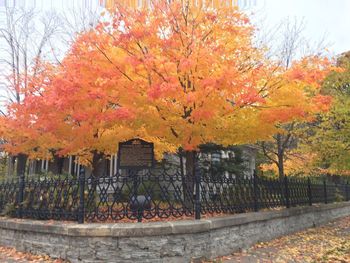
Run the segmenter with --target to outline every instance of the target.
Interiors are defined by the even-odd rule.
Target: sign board
[[[119,142],[118,159],[118,169],[141,169],[150,168],[154,166],[154,147],[153,143],[150,143],[140,139],[132,139],[125,142]]]

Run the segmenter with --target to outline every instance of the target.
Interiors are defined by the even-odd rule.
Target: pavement
[[[53,259],[47,256],[42,256],[34,255],[30,253],[25,253],[17,251],[13,248],[5,247],[0,247],[0,263],[30,263],[28,262],[35,263],[67,263],[67,261],[64,261],[60,259]]]
[[[305,263],[333,262],[346,263],[350,263],[350,217],[346,217],[334,221],[323,226],[312,228],[276,239],[269,242],[260,243],[250,248],[226,257],[219,258],[210,262],[231,263],[267,263],[269,262],[274,263],[285,262],[292,263],[296,262]]]

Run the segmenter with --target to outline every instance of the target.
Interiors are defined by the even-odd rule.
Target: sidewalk
[[[230,256],[216,259],[214,262],[230,263],[239,262],[245,263],[270,262],[276,263],[281,262],[313,262],[317,263],[322,262],[350,262],[350,217],[346,217],[327,224],[321,227],[313,228],[300,232],[279,238],[272,241],[258,244],[248,249]]]
[[[59,259],[51,259],[50,257],[46,256],[42,256],[34,255],[29,253],[25,253],[17,251],[13,248],[5,247],[0,247],[0,262],[3,263],[30,263],[28,262],[35,263],[65,263],[68,261],[64,261]]]

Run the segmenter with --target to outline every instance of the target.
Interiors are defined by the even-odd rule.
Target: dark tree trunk
[[[278,153],[278,168],[279,176],[282,180],[284,176],[284,168],[283,153]]]
[[[193,199],[194,194],[194,190],[195,170],[196,152],[194,151],[185,151],[186,163],[185,167],[186,171],[185,176],[183,182],[184,200],[185,206],[188,210],[193,208],[194,197]]]
[[[28,157],[27,155],[21,153],[17,155],[17,165],[16,170],[17,176],[24,174],[23,175],[25,174],[26,166],[27,161]]]
[[[99,202],[99,195],[97,192],[97,187],[99,183],[99,177],[101,177],[105,175],[105,161],[104,154],[96,151],[93,152],[92,167],[92,171],[91,190],[89,190],[94,192],[93,196],[94,196],[92,200],[88,201],[87,205],[87,209],[93,211],[97,210],[97,205]]]
[[[279,175],[280,179],[283,179],[284,177],[284,149],[282,140],[282,136],[283,135],[279,134],[277,136],[277,146],[278,168]]]
[[[64,161],[64,159],[65,158],[54,155],[54,159],[53,160],[49,165],[49,171],[53,173],[54,174],[62,174],[63,167]]]
[[[9,154],[8,156],[7,169],[7,176],[12,176],[14,173],[14,169],[16,157]]]
[[[106,168],[104,154],[96,151],[95,150],[93,154],[92,167],[92,173],[95,177],[99,177],[104,176],[106,172]]]

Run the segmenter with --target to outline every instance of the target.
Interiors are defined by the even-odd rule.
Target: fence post
[[[311,184],[311,180],[309,176],[307,181],[308,185],[308,197],[309,205],[312,206],[312,197]]]
[[[84,202],[84,196],[85,178],[85,171],[84,167],[81,167],[79,171],[79,177],[78,181],[79,187],[79,199],[78,218],[78,223],[80,224],[84,223]]]
[[[325,177],[323,182],[324,186],[324,197],[325,201],[324,199],[325,204],[329,203],[327,201],[327,188],[326,179]]]
[[[258,186],[258,180],[256,172],[256,170],[254,170],[253,177],[253,192],[254,206],[254,210],[256,213],[259,209],[258,198],[259,194],[258,189],[259,191]]]
[[[194,169],[195,173],[195,189],[196,193],[195,198],[195,219],[198,220],[201,218],[201,206],[200,191],[201,175],[201,171],[200,173],[199,169]]]
[[[18,217],[21,218],[23,217],[23,207],[24,195],[25,181],[25,177],[23,173],[22,172],[19,176],[19,184],[18,201]]]
[[[285,196],[286,204],[285,204],[287,208],[290,208],[290,203],[289,190],[288,181],[288,177],[286,176],[284,176],[284,180]]]

